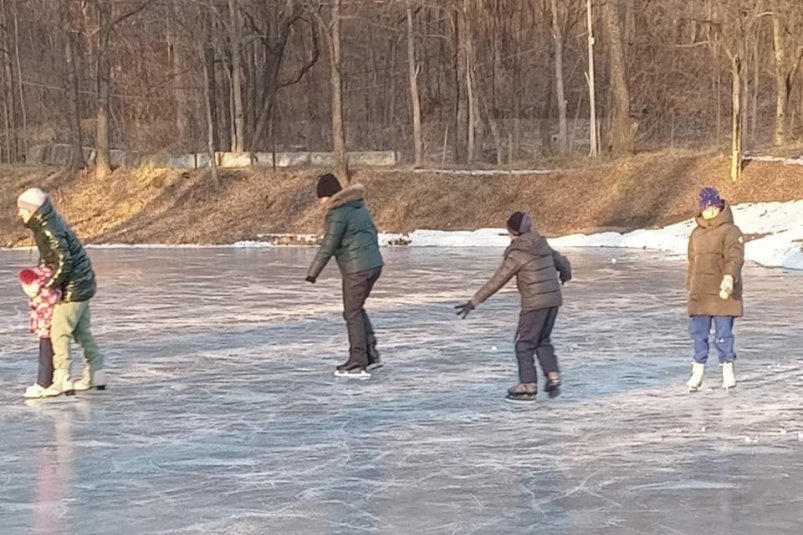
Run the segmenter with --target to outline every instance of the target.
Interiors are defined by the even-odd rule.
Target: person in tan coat
[[[735,318],[743,316],[742,286],[742,268],[744,261],[744,241],[742,232],[734,223],[733,213],[728,203],[722,199],[716,189],[708,187],[701,190],[699,197],[699,213],[696,218],[697,226],[690,235],[688,246],[688,268],[687,275],[688,313],[690,317],[689,331],[694,344],[694,353],[691,377],[687,383],[690,392],[697,391],[701,386],[709,351],[709,338],[713,323],[715,337],[714,341],[722,368],[723,388],[730,389],[736,386],[734,369],[735,351],[733,330]]]
[[[571,265],[567,258],[552,249],[544,238],[533,229],[530,217],[522,212],[516,212],[508,219],[507,228],[512,240],[505,252],[503,262],[491,279],[466,303],[455,307],[463,319],[474,309],[501,289],[515,276],[517,280],[517,287],[521,297],[521,310],[515,344],[520,383],[509,389],[507,399],[514,401],[534,401],[537,391],[537,374],[533,358],[536,353],[543,372],[546,377],[545,390],[553,398],[559,394],[560,378],[558,363],[551,340],[551,334],[562,302],[561,285],[571,279]]]

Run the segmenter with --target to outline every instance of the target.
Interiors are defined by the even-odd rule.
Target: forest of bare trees
[[[393,149],[412,164],[517,164],[563,153],[619,155],[668,147],[732,147],[736,154],[751,148],[791,143],[803,136],[803,1],[789,0],[0,0],[2,162],[22,161],[29,145],[56,141],[74,146],[73,166],[84,166],[82,146],[97,147],[96,172],[109,172],[109,147],[149,151],[217,151],[330,150]]]

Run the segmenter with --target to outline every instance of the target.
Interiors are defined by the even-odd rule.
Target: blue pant
[[[690,316],[689,332],[694,342],[694,362],[705,364],[708,358],[709,348],[709,339],[712,321],[714,325],[715,337],[715,347],[719,355],[719,363],[733,362],[736,358],[733,331],[735,318],[731,316],[701,316]]]

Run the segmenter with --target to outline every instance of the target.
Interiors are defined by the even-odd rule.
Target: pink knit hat
[[[31,289],[35,283],[39,282],[40,276],[36,271],[32,269],[27,268],[21,270],[18,275],[19,282],[23,287],[25,289]]]

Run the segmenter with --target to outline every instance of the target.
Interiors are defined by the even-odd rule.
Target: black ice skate
[[[550,399],[553,399],[560,395],[560,389],[561,383],[559,374],[554,372],[549,374],[545,382],[545,386],[544,390],[547,392]]]
[[[367,379],[371,377],[371,375],[365,367],[357,363],[347,362],[347,363],[337,366],[335,372],[335,376],[338,377],[352,378]]]
[[[367,350],[368,358],[368,364],[366,370],[370,372],[383,367],[384,365],[380,358],[380,354],[376,347],[376,343],[368,346]]]
[[[527,403],[536,401],[537,387],[535,383],[520,383],[508,389],[508,393],[505,399],[512,402],[522,402]]]

